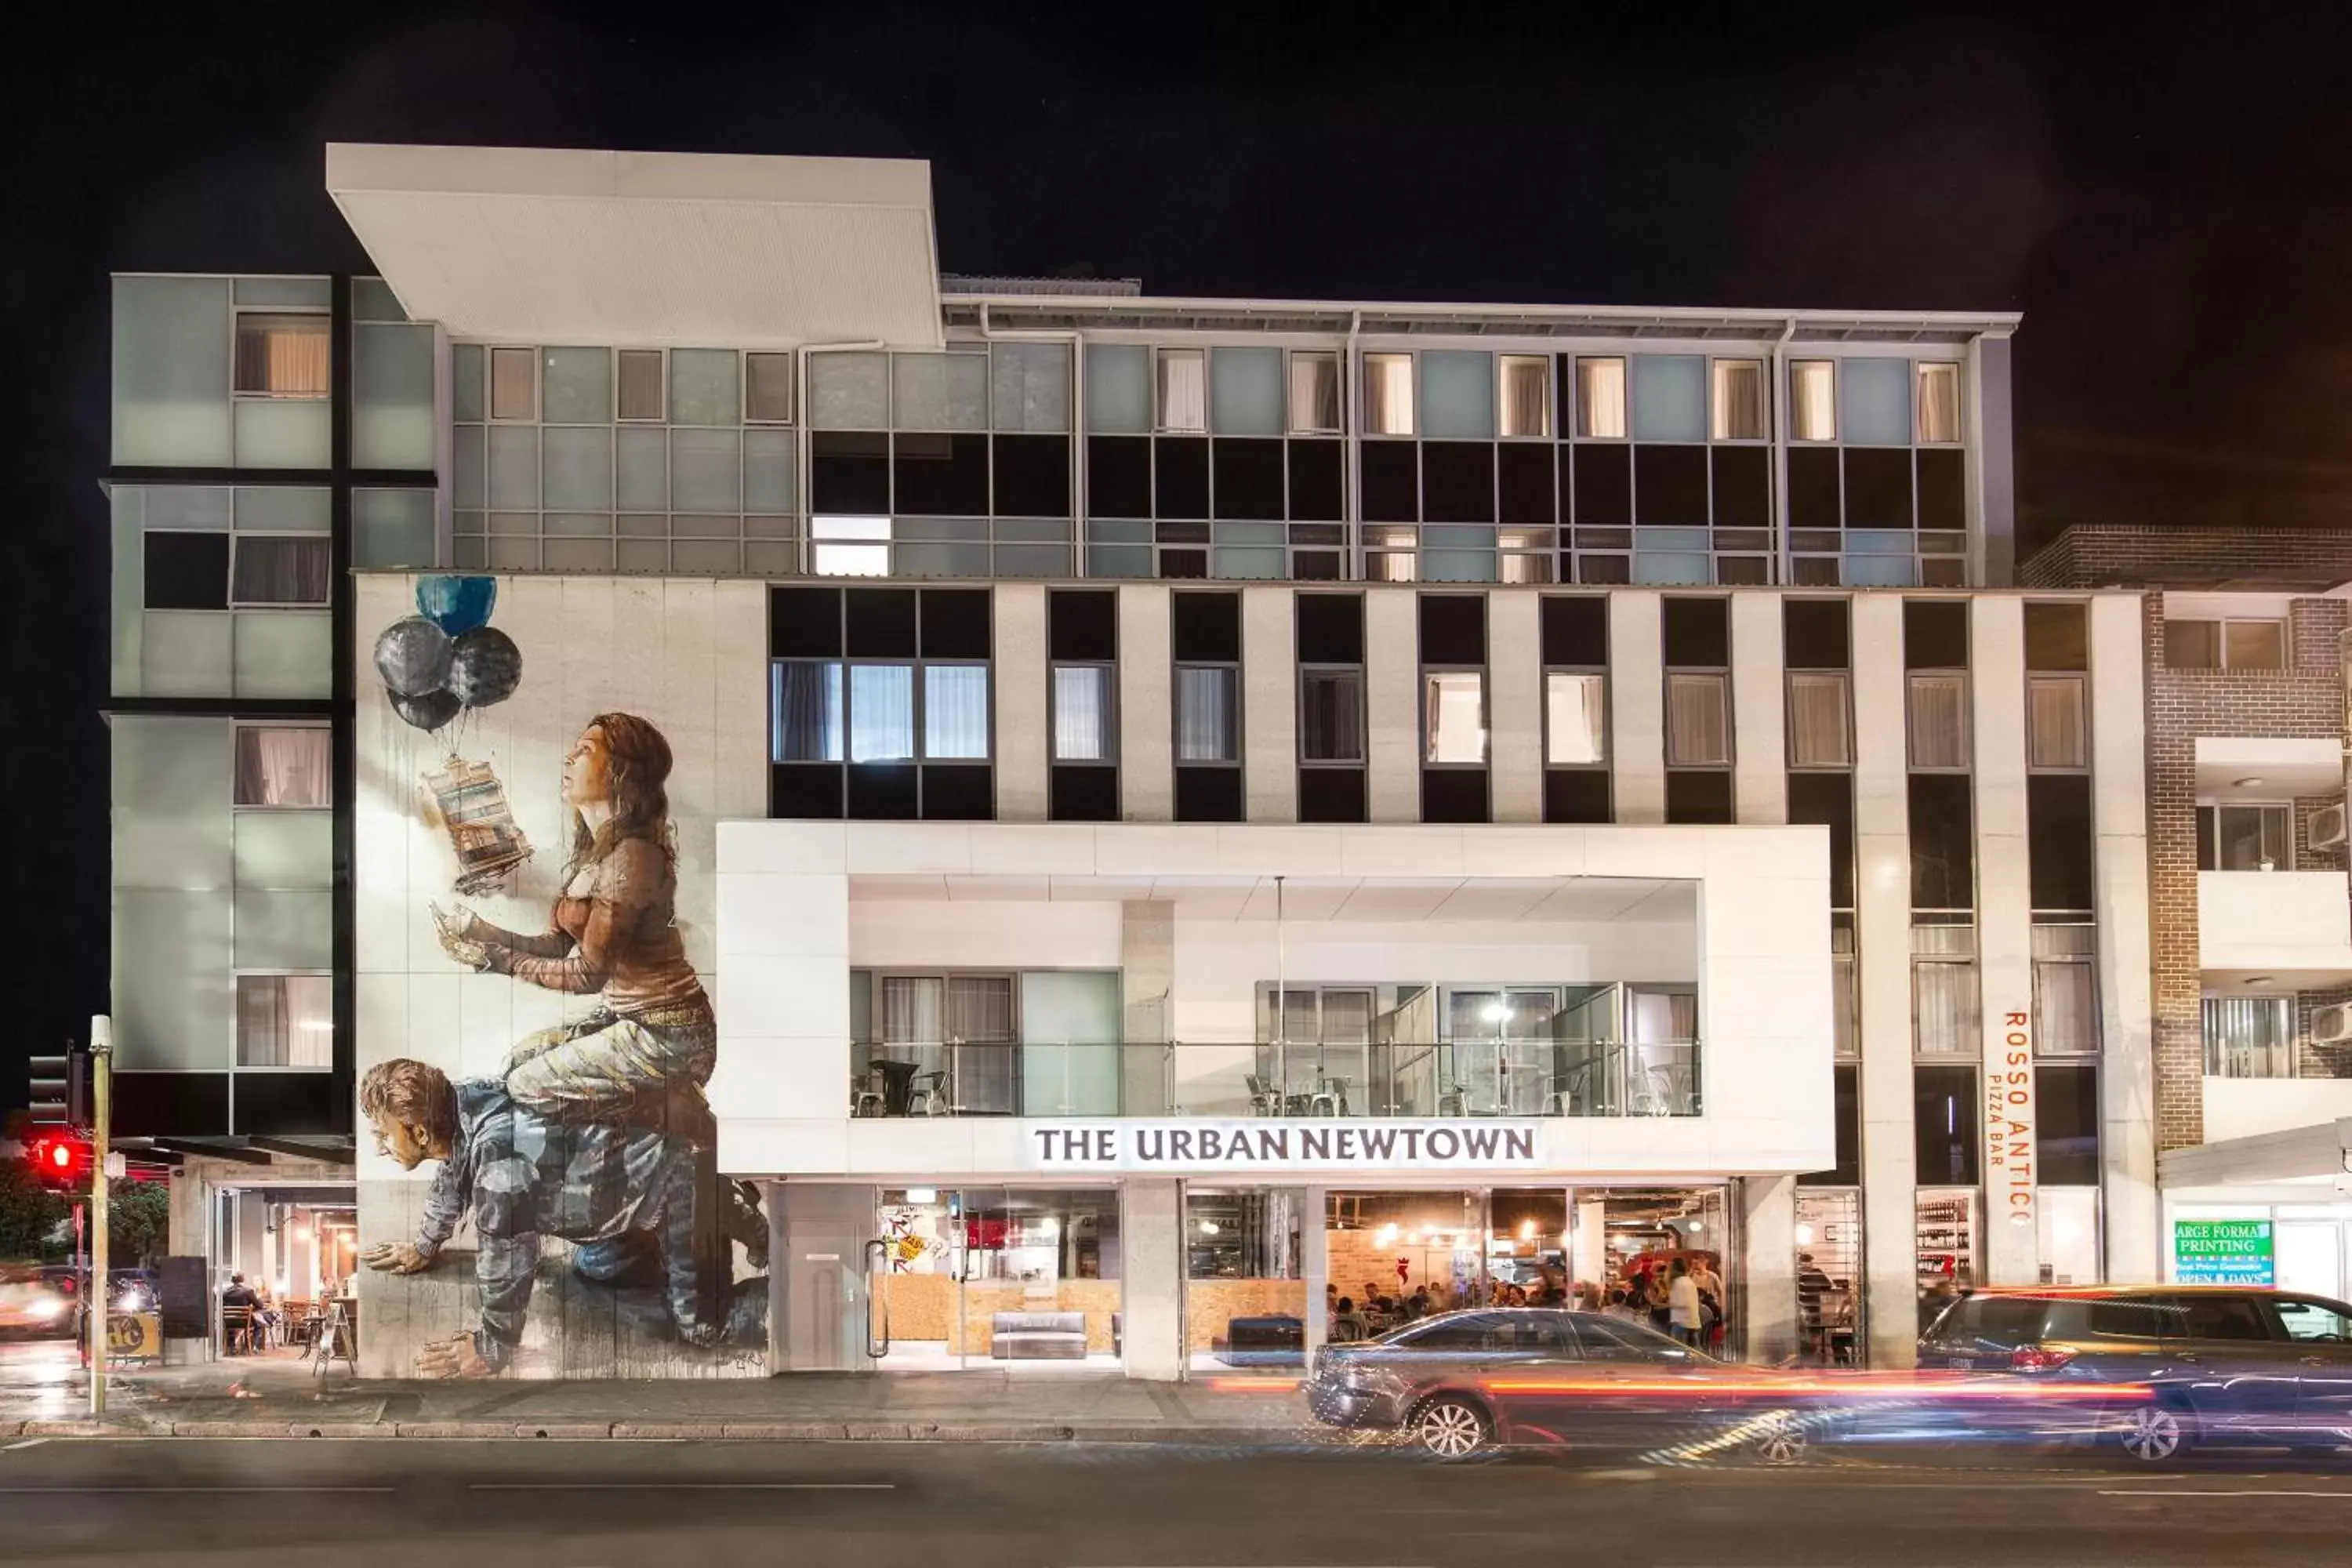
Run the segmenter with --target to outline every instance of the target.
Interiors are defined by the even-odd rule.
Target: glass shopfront
[[[883,1294],[874,1362],[883,1371],[933,1371],[983,1367],[1022,1373],[1076,1368],[1114,1369],[1120,1364],[1122,1330],[1120,1197],[1118,1190],[989,1187],[887,1189],[881,1193],[877,1234],[881,1256],[872,1288]]]
[[[1186,1365],[1196,1373],[1237,1368],[1303,1366],[1307,1302],[1303,1245],[1307,1190],[1295,1187],[1213,1187],[1188,1185],[1184,1201]]]

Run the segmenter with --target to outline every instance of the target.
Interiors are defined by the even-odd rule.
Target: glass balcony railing
[[[1701,1112],[1698,1041],[1652,1042],[1473,1042],[1347,1045],[1055,1042],[866,1042],[853,1044],[850,1107],[854,1118],[940,1116],[1090,1117],[1197,1115],[1321,1118],[1602,1117],[1695,1116]]]

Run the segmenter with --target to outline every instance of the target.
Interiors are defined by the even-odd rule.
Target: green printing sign
[[[2270,1286],[2276,1283],[2273,1223],[2268,1220],[2179,1220],[2175,1221],[2176,1279],[2179,1282]]]

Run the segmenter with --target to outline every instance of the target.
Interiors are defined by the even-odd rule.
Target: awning
[[[2164,1190],[2291,1183],[2330,1183],[2352,1171],[2352,1116],[2274,1132],[2250,1135],[2168,1151],[2159,1155],[2159,1184]]]
[[[929,164],[919,161],[330,143],[326,154],[327,189],[411,318],[440,321],[453,336],[520,342],[783,347],[814,342],[878,342],[894,347],[939,348],[942,340]]]

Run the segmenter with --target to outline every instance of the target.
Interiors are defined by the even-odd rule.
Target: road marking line
[[[37,1436],[7,1445],[0,1448],[0,1452],[14,1452],[32,1448],[42,1445],[51,1440],[45,1436]]]
[[[2116,1490],[2101,1489],[2097,1495],[2115,1497],[2190,1498],[2278,1498],[2328,1499],[2352,1502],[2352,1491],[2269,1489],[2246,1489],[2226,1490],[2217,1489]]]
[[[791,1491],[815,1490],[884,1491],[896,1489],[895,1483],[681,1482],[637,1482],[575,1481],[538,1483],[470,1483],[467,1489],[478,1491],[619,1490],[779,1490]]]

